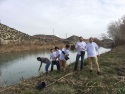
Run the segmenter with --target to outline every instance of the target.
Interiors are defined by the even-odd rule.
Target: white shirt
[[[84,42],[77,42],[75,46],[75,47],[77,50],[77,54],[79,54],[80,56],[81,52],[81,51],[85,51],[86,49],[86,43]]]
[[[58,57],[60,57],[61,53],[61,50],[57,50],[56,53],[56,57],[60,56]],[[57,59],[58,60],[60,58],[57,58]]]
[[[90,57],[97,57],[95,56],[99,55],[99,50],[98,45],[94,42],[90,43],[87,43],[86,48],[87,46],[86,52],[87,50],[87,56]]]
[[[69,55],[69,50],[68,50],[65,48],[63,48],[62,51],[66,52],[64,53],[66,54],[64,55],[61,51],[60,60],[65,60],[65,56],[65,55],[68,55]]]
[[[52,52],[54,53],[50,53],[50,59],[53,61],[57,60],[55,59],[56,55],[56,52]]]

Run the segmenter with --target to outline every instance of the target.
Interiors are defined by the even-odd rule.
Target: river
[[[35,51],[31,52],[18,52],[10,53],[0,54],[0,84],[1,84],[3,80],[4,84],[8,85],[12,85],[18,83],[22,79],[29,78],[33,76],[38,76],[39,74],[38,69],[40,64],[41,63],[36,60],[36,57],[41,56],[48,57],[49,59],[49,53],[50,55],[49,51]],[[66,63],[69,64],[70,62],[74,62],[76,57],[76,51],[70,51],[70,60]],[[106,48],[100,47],[100,48],[100,54],[110,51],[111,50]],[[44,72],[45,71],[44,66],[45,66],[43,63],[43,65],[40,72]],[[85,58],[87,57],[85,54]]]

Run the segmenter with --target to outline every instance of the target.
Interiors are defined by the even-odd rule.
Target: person
[[[75,71],[79,70],[77,69],[80,56],[81,58],[81,64],[80,69],[82,70],[83,69],[84,61],[85,52],[86,48],[86,44],[83,40],[83,37],[79,37],[79,42],[76,43],[75,47],[77,51],[76,60],[74,67],[74,71]]]
[[[40,70],[42,66],[42,63],[45,63],[46,64],[45,68],[46,72],[47,75],[48,73],[48,69],[51,63],[51,62],[48,58],[44,57],[37,57],[37,60],[41,62],[40,66],[38,70]]]
[[[60,70],[60,62],[59,64],[60,58],[59,60],[61,53],[61,49],[60,51],[59,47],[56,46],[55,48],[56,54],[56,60],[58,64],[58,70]]]
[[[94,41],[93,43],[93,39],[91,36],[89,39],[89,43],[87,43],[87,49],[86,49],[89,63],[90,65],[90,72],[92,72],[92,62],[96,63],[97,69],[97,74],[99,75],[100,74],[100,70],[98,60],[97,56],[98,58],[99,54],[99,50],[98,46]]]
[[[68,57],[69,55],[69,51],[70,45],[67,44],[64,49],[63,47],[62,50],[59,60],[60,58],[60,69],[64,71],[65,71],[66,67],[66,61],[70,58]]]
[[[55,48],[56,54],[56,59],[60,60],[59,59],[61,53],[61,49],[60,51],[59,47],[56,46]]]
[[[56,52],[53,51],[53,49],[50,49],[50,59],[52,63],[51,66],[51,71],[53,71],[53,66],[56,65],[57,66],[57,70],[59,70],[59,63],[56,58]]]

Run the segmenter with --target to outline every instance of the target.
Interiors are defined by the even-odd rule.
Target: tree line
[[[119,19],[116,21],[111,22],[108,26],[108,31],[107,32],[109,36],[114,42],[115,46],[124,45],[125,43],[125,16],[124,16],[120,19]]]

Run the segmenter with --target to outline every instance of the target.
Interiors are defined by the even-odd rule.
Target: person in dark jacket
[[[39,69],[40,70],[42,66],[42,63],[45,63],[46,64],[45,68],[46,72],[46,74],[48,74],[48,70],[51,63],[51,62],[48,58],[44,57],[37,57],[37,60],[41,62]]]

